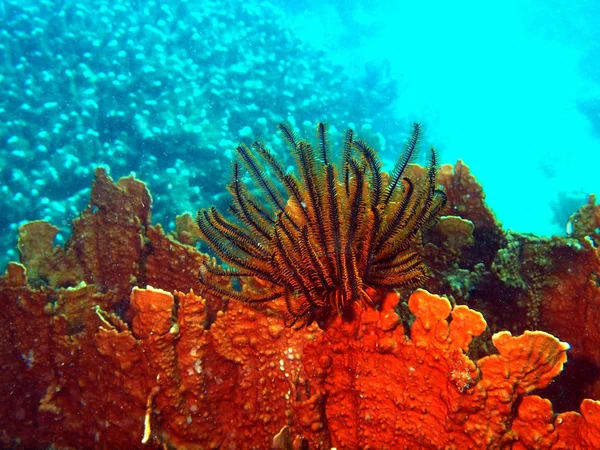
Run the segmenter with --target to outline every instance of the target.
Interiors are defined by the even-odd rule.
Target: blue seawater
[[[483,185],[493,210],[508,229],[545,235],[563,234],[569,215],[600,187],[597,174],[600,163],[600,3],[593,0],[569,2],[562,0],[508,1],[498,5],[483,2],[313,1],[247,1],[25,0],[3,0],[0,4],[0,264],[19,258],[15,251],[17,228],[24,221],[45,219],[60,227],[59,245],[68,237],[71,220],[87,205],[94,168],[103,164],[115,178],[132,174],[148,183],[154,198],[153,221],[172,229],[175,215],[214,203],[224,209],[233,146],[240,140],[264,139],[269,146],[280,147],[274,126],[286,119],[311,136],[315,121],[329,120],[334,136],[350,125],[378,148],[388,163],[394,160],[412,121],[425,123],[429,142],[436,145],[445,164],[463,159]]]

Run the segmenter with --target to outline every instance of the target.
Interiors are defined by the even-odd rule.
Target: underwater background
[[[599,191],[600,140],[600,4],[595,1],[508,1],[499,6],[471,2],[271,1],[71,1],[4,0],[0,4],[0,267],[18,258],[15,244],[19,225],[29,220],[46,219],[61,228],[56,244],[62,244],[69,237],[71,221],[88,202],[94,167],[104,165],[115,179],[133,173],[148,184],[153,196],[153,222],[172,230],[176,215],[213,204],[223,207],[229,198],[225,190],[235,143],[259,138],[275,149],[284,149],[275,132],[276,123],[287,119],[311,137],[316,121],[329,121],[334,137],[351,125],[375,147],[388,165],[395,160],[413,120],[426,126],[427,140],[436,146],[444,164],[463,159],[484,187],[488,202],[506,229],[543,235],[564,234],[569,215],[585,202],[589,193]]]

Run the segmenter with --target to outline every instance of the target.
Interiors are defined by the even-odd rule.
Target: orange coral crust
[[[204,442],[207,448],[217,448],[242,442],[253,448],[265,448],[293,414],[290,393],[293,376],[300,371],[302,342],[311,339],[311,330],[294,333],[284,327],[281,319],[266,317],[239,303],[225,314],[220,314],[208,333],[206,327],[206,313],[203,299],[192,294],[170,293],[161,290],[136,288],[132,293],[131,304],[134,311],[133,332],[141,352],[148,357],[148,372],[143,376],[153,387],[149,394],[149,429],[157,445],[167,442],[177,448],[188,448]],[[126,364],[130,355],[113,353],[113,357],[119,365]],[[126,331],[117,335],[104,335],[106,344],[130,333]],[[176,300],[177,304],[176,316],[173,312]]]
[[[313,326],[296,333],[286,329],[277,308],[257,310],[244,304],[201,298],[189,291],[199,286],[190,267],[198,267],[206,256],[165,236],[160,226],[149,226],[149,196],[142,183],[129,178],[114,184],[101,170],[94,186],[93,206],[84,212],[66,248],[51,248],[55,229],[41,222],[22,227],[20,243],[23,265],[11,264],[1,278],[0,345],[0,445],[6,448],[56,447],[61,448],[143,448],[143,437],[151,447],[212,448],[234,445],[268,449],[273,437],[288,425],[289,441],[315,449],[346,448],[415,448],[424,446],[470,448],[597,448],[600,417],[598,402],[583,401],[581,414],[571,412],[554,416],[548,402],[526,394],[549,383],[564,366],[566,345],[544,332],[527,333],[514,337],[504,331],[493,336],[499,353],[474,362],[465,355],[472,339],[486,328],[482,315],[464,306],[451,307],[445,299],[418,290],[408,304],[415,317],[407,337],[395,312],[398,296],[389,293],[380,310],[355,308],[352,322],[335,318],[325,332]],[[597,284],[588,275],[593,249],[587,249],[580,272],[561,268],[555,291],[545,290],[550,306],[575,313],[580,299],[597,298]],[[575,333],[577,320],[570,320],[569,329],[578,346],[593,345]],[[490,219],[483,215],[470,217],[476,227]],[[573,294],[582,283],[590,288],[578,297]],[[161,289],[132,289],[149,283]]]
[[[544,333],[533,332],[514,338],[508,333],[498,333],[494,338],[500,353],[474,363],[464,354],[472,338],[485,330],[485,322],[480,314],[460,305],[452,311],[448,301],[419,289],[409,300],[409,306],[416,318],[411,328],[410,339],[406,339],[393,311],[398,298],[390,293],[381,311],[365,310],[354,323],[335,322],[325,334],[322,341],[307,345],[305,363],[314,378],[320,378],[327,397],[326,412],[334,446],[341,448],[441,448],[449,446],[460,448],[501,448],[516,438],[510,428],[512,406],[519,396],[546,385],[563,367],[567,345]]]
[[[518,410],[518,415],[515,419],[512,427],[518,436],[518,440],[513,446],[513,450],[532,449],[595,449],[600,448],[600,401],[584,400],[581,405],[581,414],[574,412],[568,412],[555,415],[552,410],[552,405],[547,399],[543,399],[538,396],[531,396],[523,398]]]
[[[380,311],[357,309],[354,322],[334,321],[326,332],[313,326],[299,332],[285,329],[282,319],[258,312],[236,302],[207,330],[205,302],[198,296],[151,289],[134,289],[130,298],[134,318],[131,330],[115,316],[90,308],[90,304],[106,305],[108,297],[95,293],[91,286],[61,292],[58,311],[68,308],[71,319],[86,325],[67,340],[69,325],[64,314],[46,312],[47,292],[15,287],[2,289],[17,306],[16,297],[33,299],[20,307],[28,322],[8,327],[13,340],[3,350],[2,360],[12,360],[11,374],[23,373],[21,377],[3,380],[3,405],[18,405],[18,422],[6,407],[2,408],[3,445],[26,448],[34,442],[77,447],[99,445],[138,447],[146,433],[155,447],[166,443],[181,448],[192,448],[203,442],[207,449],[243,442],[250,447],[265,448],[286,424],[312,448],[409,448],[424,447],[498,448],[529,439],[522,431],[528,421],[539,423],[538,417],[519,413],[518,427],[511,428],[513,405],[520,396],[548,384],[563,366],[567,346],[546,333],[530,332],[516,338],[501,332],[494,337],[499,353],[474,363],[465,354],[473,337],[483,332],[486,323],[480,314],[461,305],[452,310],[448,301],[421,290],[412,295],[408,304],[416,318],[407,338],[394,311],[399,297],[389,293]],[[569,419],[568,438],[575,449],[589,441],[600,418],[584,408],[586,435],[575,432],[582,423],[578,415],[560,415],[554,423]]]

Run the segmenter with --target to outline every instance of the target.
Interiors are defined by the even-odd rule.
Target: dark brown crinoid
[[[445,194],[436,187],[437,168],[435,151],[430,149],[428,171],[421,179],[411,179],[406,174],[406,168],[416,157],[423,132],[418,124],[414,124],[412,134],[390,175],[381,171],[381,163],[375,152],[366,142],[356,139],[351,128],[345,132],[341,149],[342,161],[339,167],[332,161],[327,124],[318,123],[316,148],[297,136],[290,125],[284,123],[278,126],[294,156],[298,173],[288,173],[274,155],[261,142],[255,142],[251,147],[241,144],[237,147],[238,161],[233,162],[233,176],[229,189],[233,197],[230,210],[234,220],[229,220],[213,207],[198,211],[197,223],[204,239],[228,267],[205,265],[200,270],[199,279],[206,289],[220,295],[248,302],[265,302],[284,297],[289,314],[288,325],[309,323],[318,316],[333,310],[341,314],[350,311],[352,302],[358,301],[373,305],[372,295],[377,288],[394,288],[419,285],[426,280],[428,273],[420,255],[421,233],[434,223],[445,201]],[[218,283],[222,277],[240,277],[242,284],[250,277],[259,282],[242,290],[234,289],[233,284]],[[255,196],[242,180],[248,173],[261,194]]]

